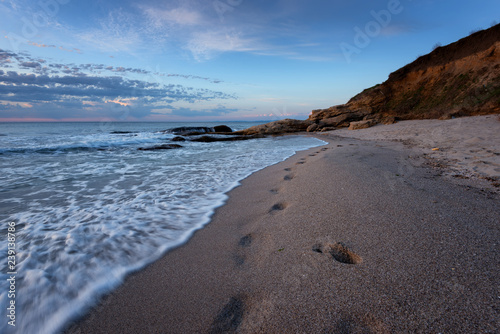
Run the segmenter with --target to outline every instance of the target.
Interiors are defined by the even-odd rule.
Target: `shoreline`
[[[345,332],[440,331],[469,332],[473,330],[494,331],[496,326],[496,295],[494,282],[498,280],[498,265],[496,243],[498,232],[495,214],[500,209],[496,195],[450,183],[433,170],[421,166],[420,154],[396,142],[378,142],[336,137],[334,132],[317,138],[329,141],[328,145],[299,152],[283,162],[268,167],[249,176],[228,193],[229,199],[215,212],[210,223],[196,232],[187,243],[171,251],[150,266],[128,277],[123,285],[108,296],[84,318],[68,329],[66,333],[203,332]]]

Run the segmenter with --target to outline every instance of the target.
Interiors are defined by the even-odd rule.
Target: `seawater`
[[[282,161],[298,151],[325,144],[318,139],[300,136],[291,136],[232,142],[198,143],[189,141],[180,143],[183,147],[179,149],[155,151],[142,151],[137,148],[169,143],[175,134],[162,131],[180,126],[215,126],[219,123],[4,123],[0,125],[0,282],[0,333],[55,333],[62,329],[67,322],[82,315],[102,297],[120,284],[126,275],[154,261],[171,249],[187,241],[194,231],[208,223],[215,209],[223,204],[227,198],[225,194],[247,176],[265,167]],[[8,224],[15,225],[16,275],[8,274]],[[8,324],[8,306],[15,300],[15,327]],[[235,130],[243,129],[255,124],[235,122],[226,124]],[[11,276],[15,276],[15,297],[9,294]]]

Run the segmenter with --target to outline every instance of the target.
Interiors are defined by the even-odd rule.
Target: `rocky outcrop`
[[[326,128],[337,127],[364,128],[378,123],[391,124],[398,120],[440,118],[500,113],[500,24],[489,29],[480,31],[447,46],[440,47],[391,74],[386,82],[365,90],[351,99],[348,103],[319,110],[313,110],[308,120],[314,123],[307,131],[320,131]]]
[[[258,134],[265,135],[275,135],[279,134],[306,131],[307,129],[314,122],[307,120],[305,121],[289,119],[280,120],[268,123],[251,127],[247,129],[233,132],[233,134],[242,135],[254,135]]]
[[[203,136],[195,138],[190,139],[190,141],[197,142],[211,143],[212,142],[221,142],[238,141],[254,139],[266,137],[263,135],[255,134],[253,135],[240,135],[229,137],[221,137],[207,136]]]
[[[204,134],[208,133],[215,134],[223,134],[232,133],[233,131],[231,128],[225,125],[221,125],[213,127],[180,127],[169,129],[162,132],[167,133],[172,133],[179,136],[191,136]]]
[[[214,129],[214,132],[219,133],[230,133],[234,131],[229,127],[225,125],[218,125],[220,126],[216,126],[212,129]]]
[[[376,121],[372,120],[362,120],[364,121],[351,122],[348,129],[351,130],[356,130],[368,128],[376,124]]]
[[[165,150],[172,149],[182,148],[183,146],[176,144],[162,144],[164,145],[160,145],[149,147],[144,147],[138,148],[138,150],[145,151]]]
[[[210,127],[176,127],[178,128],[174,128],[167,130],[163,131],[166,133],[172,133],[176,135],[180,135],[184,136],[191,135],[195,135],[207,133],[214,132],[214,129]]]

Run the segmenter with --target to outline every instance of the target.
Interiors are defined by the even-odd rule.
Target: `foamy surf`
[[[1,126],[0,150],[1,202],[2,235],[7,235],[7,222],[14,222],[16,227],[16,326],[12,327],[5,322],[0,323],[0,333],[55,333],[69,321],[81,315],[96,303],[101,296],[117,287],[128,273],[139,269],[157,259],[170,249],[187,241],[194,231],[208,223],[215,208],[223,204],[227,193],[243,179],[254,172],[288,158],[297,151],[325,144],[320,140],[300,136],[272,138],[226,143],[204,143],[184,142],[182,149],[145,152],[136,149],[143,146],[167,143],[175,135],[159,131],[179,124],[117,124],[111,129],[102,130],[98,124],[33,124]],[[5,311],[10,302],[7,263],[2,263],[0,281],[0,307]],[[6,240],[0,244],[1,251],[6,254],[8,246]],[[249,126],[241,123],[230,126],[237,129]]]

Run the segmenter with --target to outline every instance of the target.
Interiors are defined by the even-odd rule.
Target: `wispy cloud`
[[[132,13],[128,13],[120,9],[117,10],[112,11],[104,18],[97,19],[97,23],[98,27],[93,29],[87,30],[78,34],[79,39],[88,44],[92,45],[98,49],[105,52],[132,52],[144,43],[144,34],[141,34],[141,30],[136,27],[142,27],[137,21],[137,16]]]
[[[196,0],[187,0],[179,3],[153,4],[137,5],[139,12],[131,22],[141,22],[142,31],[137,33],[146,35],[141,37],[143,41],[158,40],[167,49],[171,46],[189,51],[195,60],[200,61],[210,60],[224,53],[250,53],[256,55],[318,61],[319,58],[312,58],[314,48],[321,47],[320,43],[301,40],[298,28],[294,26],[293,21],[286,21],[286,17],[294,7],[287,3],[280,3],[278,11],[255,13],[256,7],[240,5],[236,2],[224,6],[223,11],[212,3]],[[323,57],[320,61],[326,61],[328,57]]]
[[[186,47],[193,55],[198,60],[207,60],[218,54],[226,52],[256,52],[265,48],[260,46],[258,40],[250,37],[246,37],[239,33],[220,31],[204,31],[202,32],[197,32],[192,35],[186,46]]]
[[[285,34],[287,39],[294,38],[289,28],[280,27],[266,33],[265,29],[270,29],[270,26],[258,26],[245,15],[243,8],[226,13],[227,18],[231,15],[231,20],[221,21],[219,13],[213,5],[197,1],[187,1],[182,3],[158,5],[144,4],[136,6],[137,12],[128,12],[121,8],[112,11],[105,17],[96,19],[97,27],[79,34],[80,39],[104,52],[123,52],[134,53],[149,50],[152,45],[159,50],[182,49],[188,51],[196,61],[207,61],[224,53],[235,52],[267,56],[290,57],[307,56],[301,52],[307,48],[317,47],[318,43],[301,43],[298,39],[294,45],[287,42],[276,43],[276,39]],[[241,23],[237,18],[242,18]],[[273,19],[269,17],[264,20]]]
[[[202,24],[204,20],[202,16],[199,12],[180,7],[168,10],[164,9],[160,9],[151,7],[142,7],[142,9],[147,18],[151,20],[153,25],[159,28],[167,26],[175,25],[184,26],[193,26]]]
[[[56,48],[63,51],[70,52],[75,52],[81,54],[82,52],[80,49],[76,48],[66,48],[62,46],[50,45],[45,44],[41,43],[37,43],[32,41],[27,41],[27,44],[40,48]]]

